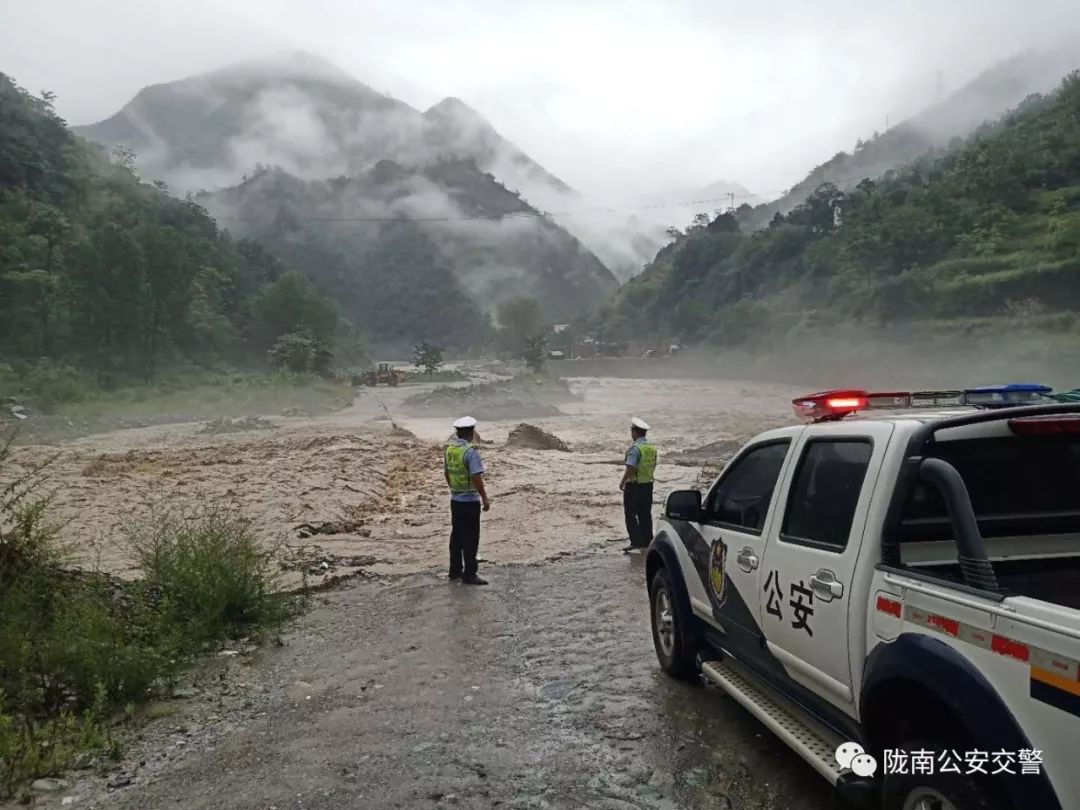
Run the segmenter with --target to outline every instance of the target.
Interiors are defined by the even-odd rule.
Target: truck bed
[[[1022,596],[1080,610],[1080,556],[997,560],[992,562],[1000,587],[1005,594],[1011,596]],[[963,582],[958,563],[911,564],[912,569],[957,583]]]

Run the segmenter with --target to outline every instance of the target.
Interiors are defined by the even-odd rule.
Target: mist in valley
[[[304,17],[266,9],[238,48],[221,48],[214,37],[252,20],[252,11],[237,0],[213,16],[215,35],[200,39],[193,24],[207,11],[196,5],[172,41],[208,46],[194,59],[158,39],[137,7],[122,24],[148,32],[158,48],[132,47],[120,72],[104,54],[90,72],[107,77],[92,92],[67,90],[78,70],[55,82],[58,112],[87,123],[75,131],[107,148],[130,148],[138,174],[207,207],[224,229],[265,242],[325,287],[368,340],[399,342],[417,337],[478,347],[484,327],[450,336],[437,334],[460,301],[466,321],[491,322],[500,303],[521,294],[537,299],[547,324],[588,317],[694,221],[735,207],[744,234],[793,209],[822,182],[848,188],[954,143],[1080,66],[1080,13],[1070,3],[956,3],[946,11],[926,2],[905,11],[836,2],[815,18],[791,9],[782,19],[749,9],[720,11],[695,4],[642,4],[626,15],[607,3],[585,10],[568,4],[503,11],[478,0],[463,6],[484,21],[479,31],[430,4],[364,16],[328,0]],[[41,59],[81,67],[77,54],[52,57],[8,43],[12,72],[34,83],[61,78],[59,71],[40,72]],[[426,319],[413,297],[436,289],[445,301],[440,316]],[[98,22],[70,7],[63,19],[94,29]],[[541,62],[534,39],[564,43]],[[390,291],[408,298],[392,316],[386,305]],[[480,41],[499,68],[491,70],[478,59]],[[588,31],[608,33],[582,52]],[[399,279],[399,265],[423,268]],[[397,327],[427,321],[418,334]],[[37,12],[21,10],[31,25]]]

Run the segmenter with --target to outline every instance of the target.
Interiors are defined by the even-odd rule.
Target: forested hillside
[[[890,169],[896,170],[935,149],[947,149],[956,138],[966,138],[985,122],[995,120],[1030,96],[1051,91],[1062,78],[1080,67],[1080,40],[1073,36],[1054,48],[1017,54],[986,69],[972,80],[914,116],[865,139],[859,139],[851,152],[840,152],[814,168],[780,198],[762,205],[740,207],[739,221],[744,229],[766,227],[776,213],[787,214],[823,183],[830,182],[848,192],[864,177],[877,178]]]
[[[566,321],[611,298],[618,281],[581,243],[469,160],[439,162],[421,169],[383,160],[358,175],[325,181],[304,181],[281,169],[260,169],[238,186],[196,197],[233,232],[249,235],[309,276],[338,302],[345,314],[382,345],[404,348],[421,341],[464,348],[482,348],[493,334],[489,317],[501,302],[523,296],[536,299],[544,323]]]
[[[987,126],[943,155],[928,155],[877,180],[864,179],[849,194],[824,183],[788,215],[777,215],[766,230],[742,233],[736,216],[729,213],[690,229],[662,251],[642,275],[625,286],[599,319],[601,333],[613,338],[667,334],[692,342],[738,345],[768,335],[844,322],[875,323],[983,318],[1040,319],[1061,328],[1072,328],[1080,303],[1080,78],[1073,74],[1049,97],[1033,97],[995,124]]]
[[[324,364],[332,347],[347,353],[353,342],[334,305],[305,278],[289,271],[255,243],[231,239],[198,204],[170,197],[162,188],[140,182],[129,168],[130,156],[122,154],[112,163],[100,149],[74,136],[52,109],[50,97],[34,98],[0,73],[0,380],[37,375],[64,377],[82,372],[104,386],[149,379],[164,369],[199,364],[265,365],[267,353],[283,334],[301,333]]]

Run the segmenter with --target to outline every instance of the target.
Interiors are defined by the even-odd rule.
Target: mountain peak
[[[485,120],[479,113],[457,97],[450,96],[445,98],[425,111],[424,115],[428,117],[460,117],[467,116],[479,120]]]
[[[357,82],[355,78],[328,60],[304,50],[295,49],[275,53],[225,66],[202,75],[209,77],[236,77],[311,78],[341,82]]]

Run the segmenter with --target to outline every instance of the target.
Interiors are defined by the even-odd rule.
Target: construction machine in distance
[[[404,381],[406,375],[402,371],[395,369],[388,363],[380,363],[376,370],[372,370],[366,371],[359,375],[361,383],[366,386],[376,386],[380,384],[385,384],[393,387]]]

